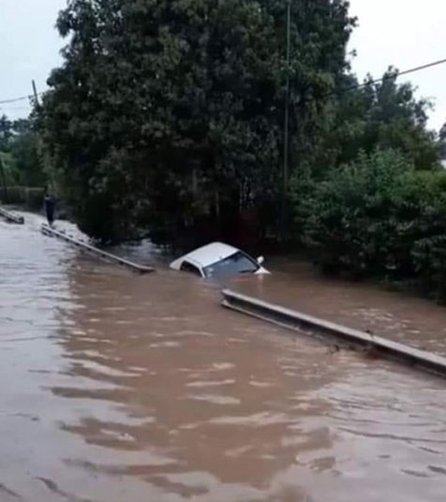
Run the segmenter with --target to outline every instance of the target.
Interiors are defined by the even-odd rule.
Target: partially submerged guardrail
[[[99,257],[109,262],[113,262],[131,269],[142,274],[154,272],[154,268],[134,263],[128,260],[99,249],[85,242],[76,239],[68,235],[64,232],[55,229],[43,223],[41,230],[43,234],[51,237],[55,237],[65,241],[78,248],[89,253]]]
[[[23,216],[19,216],[15,214],[0,207],[0,216],[4,217],[6,220],[13,223],[22,225],[25,221]]]
[[[361,347],[390,359],[405,363],[410,366],[441,375],[446,377],[446,359],[438,355],[417,349],[377,336],[320,319],[255,298],[224,289],[222,305],[227,308],[285,328],[297,331],[304,329],[306,334],[316,333],[325,337],[333,338],[341,344],[353,348]]]

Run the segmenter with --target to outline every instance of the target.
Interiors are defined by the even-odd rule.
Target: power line
[[[323,100],[335,96],[341,96],[349,92],[365,88],[371,85],[373,85],[386,82],[386,81],[398,78],[402,76],[418,72],[438,66],[446,63],[446,59],[442,59],[426,64],[401,71],[394,69],[394,71],[390,71],[385,75],[378,79],[367,80],[360,84],[355,84],[349,87],[342,89],[335,89],[328,92],[327,93],[317,97],[311,96],[302,98],[300,103],[309,103]]]
[[[398,78],[402,76],[429,69],[446,63],[446,59],[442,59],[423,65],[401,71],[396,70],[388,72],[383,78],[368,80],[360,84],[355,84],[349,87],[342,89],[334,89],[319,97],[309,97],[301,99],[304,102],[311,102],[318,101],[335,96],[341,96],[349,92],[362,89],[368,87],[368,86],[386,82],[386,81]]]
[[[442,59],[430,63],[412,68],[402,71],[394,70],[396,71],[381,78],[365,82],[364,83],[347,88],[341,91],[341,93],[362,88],[371,85],[380,83],[389,80],[428,69],[441,65],[446,63],[446,59]]]
[[[398,76],[399,76],[423,70],[440,65],[446,63],[446,59],[442,59],[424,65],[400,72],[398,72]]]
[[[0,101],[0,105],[7,104],[15,103],[18,102],[30,99],[32,96],[30,95],[26,95],[28,96],[17,97],[19,98],[8,99]]]
[[[415,73],[441,65],[446,64],[446,58],[432,62],[405,70],[401,71],[395,70],[395,73],[386,76],[344,89],[340,92],[347,92],[374,84],[380,83],[393,78]],[[33,95],[29,94],[29,95],[22,96],[15,98],[0,100],[0,105],[14,103],[22,101],[29,100],[33,99]],[[45,91],[36,93],[39,96],[45,94]]]
[[[0,105],[7,104],[9,104],[23,101],[27,100],[31,100],[35,97],[31,94],[28,95],[10,99],[2,100],[0,101]],[[35,95],[39,96],[44,94],[45,92],[44,90],[43,92],[39,92]]]

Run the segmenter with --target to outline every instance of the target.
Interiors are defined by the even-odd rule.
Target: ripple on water
[[[33,502],[64,500],[111,502],[157,500],[171,502],[190,500],[197,502],[284,501],[342,502],[346,500],[370,502],[389,500],[443,502],[446,489],[446,398],[443,381],[418,375],[382,361],[369,362],[353,353],[330,354],[322,344],[219,309],[219,293],[192,277],[161,270],[151,277],[139,277],[99,262],[37,232],[40,221],[37,217],[21,229],[0,225],[0,344],[0,380],[3,384],[0,417],[3,463],[0,472],[0,498]],[[318,298],[328,312],[346,312],[353,293],[344,291],[335,304],[327,302],[323,290],[308,289],[305,298]],[[358,318],[398,326],[385,308],[367,310],[357,302]],[[292,298],[288,278],[281,285],[283,294]]]

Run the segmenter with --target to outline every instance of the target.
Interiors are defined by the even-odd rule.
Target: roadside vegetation
[[[295,171],[291,192],[295,231],[299,241],[327,273],[344,274],[357,279],[368,278],[396,283],[419,291],[440,301],[446,301],[446,172],[439,163],[439,151],[443,145],[438,143],[434,134],[426,129],[427,112],[430,103],[414,99],[414,89],[408,84],[399,85],[390,71],[382,84],[370,84],[342,96],[338,108],[339,118],[334,120],[331,132],[326,138],[320,153],[326,158],[307,170]]]
[[[31,119],[20,119],[13,121],[2,115],[0,119],[0,200],[3,202],[24,204],[33,209],[41,207],[46,176],[39,155],[38,135]]]
[[[172,241],[188,235],[194,242],[218,237],[239,245],[265,238],[307,248],[327,272],[410,282],[439,299],[445,298],[446,252],[446,178],[440,166],[440,148],[436,135],[426,127],[430,103],[415,97],[415,91],[409,83],[399,83],[397,69],[390,68],[381,82],[360,82],[351,70],[347,44],[357,21],[349,15],[349,3],[343,0],[292,1],[289,67],[286,61],[286,2],[282,0],[107,0],[71,0],[59,16],[57,28],[67,41],[61,66],[52,72],[37,120],[42,148],[52,179],[83,231],[103,240],[118,240],[137,236],[149,229],[154,237]],[[289,76],[289,182],[283,204],[284,105]]]

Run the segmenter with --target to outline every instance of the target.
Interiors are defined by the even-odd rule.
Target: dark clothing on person
[[[49,224],[52,225],[54,221],[55,205],[55,198],[50,195],[46,195],[44,201],[46,216]]]

